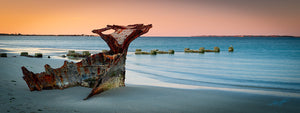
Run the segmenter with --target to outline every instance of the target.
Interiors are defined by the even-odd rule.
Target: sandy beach
[[[186,86],[167,84],[159,86],[159,84],[164,84],[158,80],[154,80],[144,77],[139,77],[131,73],[126,73],[126,87],[116,88],[105,92],[87,100],[83,100],[91,90],[90,88],[78,87],[69,88],[64,90],[51,90],[35,91],[31,92],[22,78],[21,66],[25,66],[33,72],[40,72],[44,71],[43,64],[48,64],[55,68],[60,67],[63,63],[63,59],[32,58],[22,57],[18,56],[13,58],[10,54],[7,58],[0,58],[0,106],[1,112],[24,113],[50,113],[54,112],[77,113],[93,112],[102,113],[108,113],[112,112],[117,113],[139,113],[144,112],[155,113],[197,113],[201,112],[210,113],[219,113],[238,112],[249,113],[282,112],[295,113],[300,111],[300,98],[279,96],[270,96],[259,94],[245,93],[233,91],[226,91],[209,89],[193,88],[185,88]]]
[[[71,0],[0,0],[0,113],[300,113],[300,14],[300,0]],[[69,61],[64,64],[65,60]]]

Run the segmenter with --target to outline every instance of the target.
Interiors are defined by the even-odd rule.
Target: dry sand
[[[90,112],[97,113],[140,113],[144,112],[155,113],[233,113],[280,113],[278,112],[293,113],[300,112],[300,98],[279,96],[273,96],[238,92],[203,89],[186,89],[183,87],[178,86],[178,88],[174,87],[174,83],[172,87],[159,87],[161,83],[159,80],[152,80],[149,78],[145,78],[129,73],[126,74],[126,87],[112,89],[89,99],[84,101],[83,99],[88,95],[91,90],[90,88],[78,87],[69,88],[64,90],[47,90],[30,92],[25,82],[22,78],[21,66],[25,66],[30,70],[36,72],[44,71],[44,64],[50,64],[54,69],[63,65],[63,60],[59,59],[34,58],[20,57],[21,56],[13,57],[9,56],[8,58],[0,58],[0,112],[4,113],[8,112],[13,113],[46,113],[50,112],[73,113],[86,113]],[[147,86],[142,83],[148,83]]]

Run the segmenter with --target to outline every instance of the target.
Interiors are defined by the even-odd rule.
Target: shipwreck
[[[34,73],[28,70],[23,66],[22,69],[23,74],[23,78],[26,82],[31,92],[37,90],[37,91],[53,89],[63,89],[76,86],[81,86],[86,87],[93,88],[89,95],[85,99],[89,98],[104,91],[117,87],[121,87],[125,86],[125,62],[128,48],[131,42],[138,37],[148,32],[152,25],[135,24],[133,25],[124,26],[116,25],[107,25],[107,27],[99,29],[94,30],[91,32],[99,34],[102,39],[107,43],[110,49],[109,51],[96,54],[89,56],[77,63],[65,61],[63,66],[59,68],[53,69],[50,65],[46,64],[45,66],[45,72],[38,73]],[[110,34],[104,34],[103,32],[108,30],[116,30]]]

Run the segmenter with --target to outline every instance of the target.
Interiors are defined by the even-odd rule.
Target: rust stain
[[[84,67],[84,71],[87,75],[88,74],[90,73],[88,69],[88,67]]]
[[[100,75],[100,67],[97,67],[97,75]]]

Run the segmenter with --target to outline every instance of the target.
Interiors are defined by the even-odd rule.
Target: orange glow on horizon
[[[68,0],[64,1],[56,0],[45,0],[41,1],[35,0],[4,0],[0,2],[0,33],[44,34],[94,34],[90,32],[94,29],[105,27],[108,24],[115,24],[124,25],[140,23],[149,24],[153,24],[153,28],[145,36],[184,36],[207,35],[287,35],[300,36],[300,32],[297,31],[300,29],[300,17],[299,13],[300,9],[296,4],[300,4],[298,1],[280,2],[271,1],[269,4],[267,0],[257,1],[251,1],[237,2],[234,0],[230,0],[225,3],[205,1],[189,0],[129,0],[88,0],[84,1],[78,0]]]

